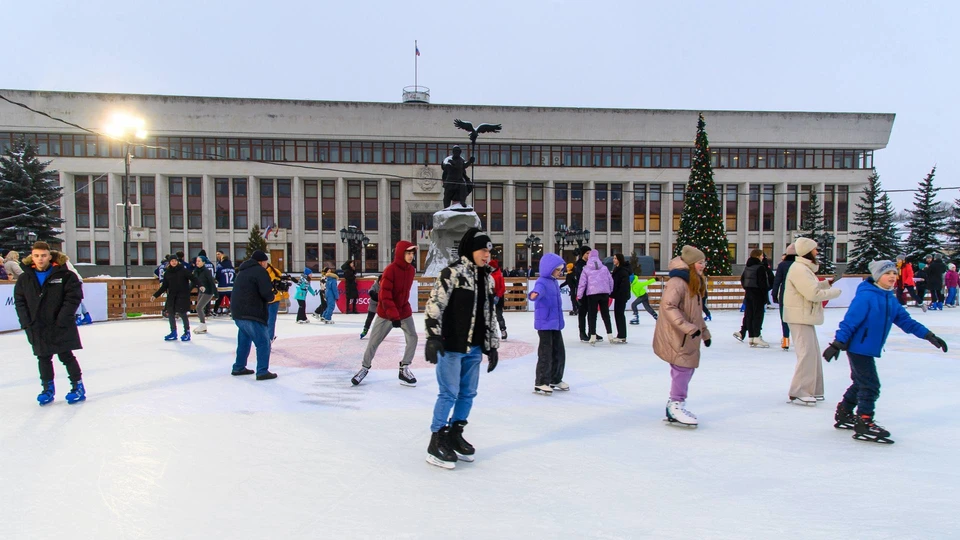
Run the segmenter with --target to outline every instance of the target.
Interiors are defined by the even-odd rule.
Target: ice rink
[[[544,538],[824,538],[955,538],[958,533],[960,411],[960,310],[928,313],[910,313],[949,342],[949,355],[894,328],[878,366],[883,385],[876,421],[891,431],[894,445],[859,442],[832,426],[834,408],[850,378],[846,357],[824,366],[827,400],[814,408],[785,403],[796,355],[779,350],[779,317],[769,310],[763,332],[772,349],[752,349],[730,337],[740,324],[741,313],[716,311],[710,327],[715,337],[692,381],[687,408],[700,417],[699,429],[674,428],[662,422],[669,386],[669,367],[651,353],[653,320],[642,312],[625,345],[579,343],[575,317],[567,317],[567,392],[545,397],[532,394],[537,341],[532,313],[507,313],[509,336],[497,371],[483,373],[465,437],[477,448],[477,460],[446,471],[424,462],[437,386],[433,371],[423,360],[423,314],[414,314],[421,338],[413,370],[420,382],[416,388],[399,386],[396,372],[404,341],[397,330],[388,337],[362,386],[350,386],[366,343],[358,339],[364,315],[335,315],[336,325],[295,325],[293,314],[280,316],[271,370],[280,374],[273,382],[230,376],[237,329],[228,318],[215,319],[189,343],[162,341],[168,325],[159,319],[101,323],[80,328],[85,348],[78,352],[89,399],[75,406],[63,401],[70,383],[57,360],[57,400],[41,409],[34,398],[40,389],[35,359],[22,332],[0,335],[4,368],[0,386],[0,539],[57,539]],[[830,309],[819,334],[822,347],[830,342],[844,309]]]

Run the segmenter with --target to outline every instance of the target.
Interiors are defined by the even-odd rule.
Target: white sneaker
[[[666,410],[667,421],[671,423],[676,423],[684,426],[695,427],[699,424],[696,416],[685,409],[685,402],[682,401],[668,400]]]
[[[817,402],[816,398],[812,396],[800,397],[794,397],[790,396],[790,403],[797,405],[810,406],[816,406]]]
[[[207,333],[207,328],[205,324],[199,324],[192,332],[195,334],[203,334]]]
[[[750,338],[750,346],[754,348],[769,348],[770,344],[762,339],[762,337],[758,337],[754,338]]]
[[[540,395],[548,396],[552,395],[553,391],[550,385],[544,384],[545,385],[534,386],[534,393]]]
[[[565,391],[569,391],[570,389],[570,385],[562,381],[560,382],[555,384],[551,384],[550,387],[554,390]]]

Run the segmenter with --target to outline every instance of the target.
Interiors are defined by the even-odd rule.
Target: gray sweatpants
[[[197,313],[201,324],[205,324],[205,310],[207,306],[211,301],[214,295],[205,293],[199,293],[196,306]]]
[[[363,367],[370,369],[372,366],[372,361],[379,346],[393,328],[392,321],[378,317],[375,319],[369,335],[369,342],[364,354],[362,363]],[[404,332],[406,344],[404,354],[401,364],[405,366],[410,365],[415,354],[418,340],[415,324],[412,317],[409,317],[401,320],[401,330]]]

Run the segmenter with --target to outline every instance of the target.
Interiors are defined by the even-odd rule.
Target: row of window
[[[242,160],[320,163],[400,164],[438,165],[450,154],[455,143],[420,143],[175,137],[150,137],[134,149],[137,158],[192,160]],[[536,166],[646,168],[691,168],[693,147],[603,146],[515,145],[480,143],[475,146],[477,164],[492,166]],[[873,152],[869,150],[771,148],[716,148],[711,149],[711,164],[718,168],[803,169],[873,169]],[[23,138],[34,144],[41,156],[88,157],[122,157],[124,143],[95,135],[48,134],[0,132],[0,149],[6,150],[14,139]]]

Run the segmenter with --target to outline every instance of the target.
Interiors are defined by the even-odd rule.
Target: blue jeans
[[[481,346],[471,346],[467,353],[447,352],[443,355],[438,357],[438,362],[436,366],[436,375],[439,387],[439,394],[435,405],[431,427],[431,432],[436,432],[451,422],[464,421],[468,418],[477,389],[479,377],[479,369],[482,358]],[[453,408],[453,416],[449,416]]]
[[[272,339],[276,337],[275,330],[276,326],[276,322],[280,306],[280,301],[268,304],[268,339],[272,340]]]
[[[846,351],[850,363],[852,384],[844,393],[843,400],[848,410],[853,411],[855,405],[858,414],[873,414],[875,409],[875,403],[880,394],[880,383],[874,358]]]
[[[957,299],[958,289],[957,287],[950,287],[946,290],[948,291],[946,301],[946,305],[954,305]]]
[[[323,313],[322,317],[327,320],[332,320],[333,312],[336,306],[336,300],[328,298],[326,310]]]
[[[261,375],[268,372],[271,347],[270,338],[268,332],[268,326],[256,321],[246,320],[235,320],[238,330],[236,360],[232,370],[236,372],[246,368],[248,358],[252,343],[256,346],[257,365],[256,374]]]

